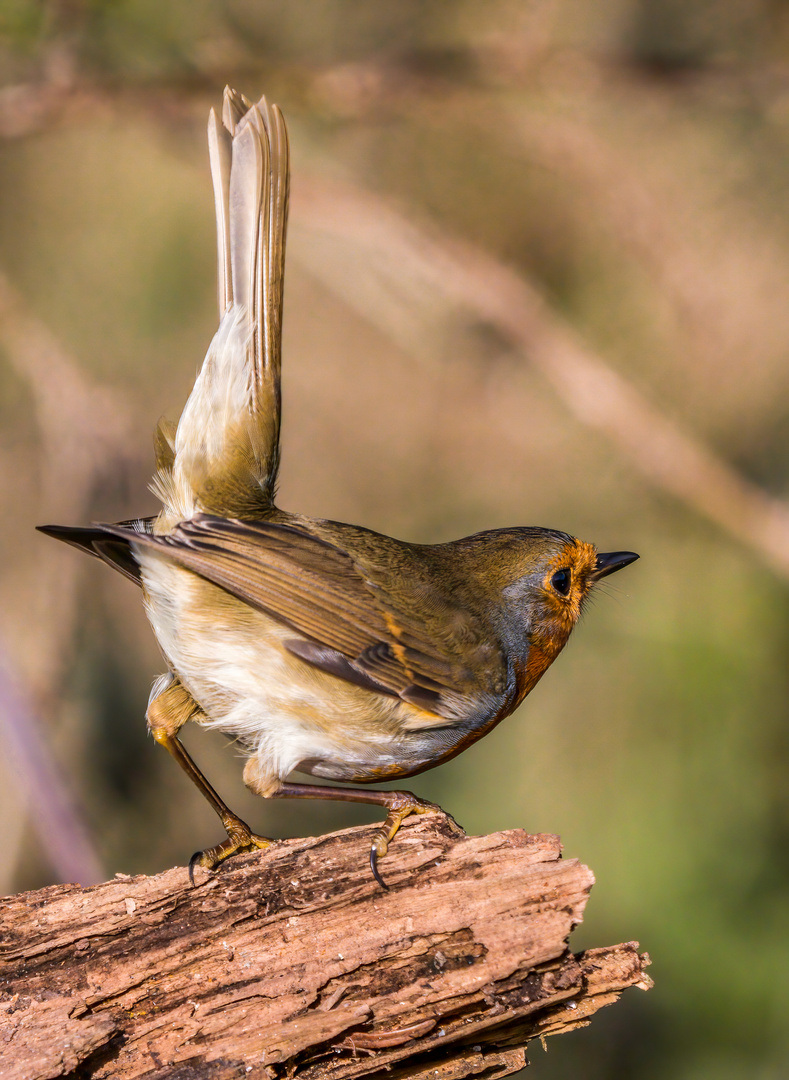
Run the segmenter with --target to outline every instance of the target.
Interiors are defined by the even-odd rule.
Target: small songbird
[[[388,814],[373,838],[370,860],[375,879],[385,887],[377,866],[405,816],[436,808],[407,792],[319,786],[287,781],[292,771],[359,784],[410,777],[459,754],[517,708],[562,649],[594,584],[638,558],[633,552],[598,553],[592,545],[558,531],[534,527],[503,528],[432,546],[404,542],[355,526],[281,511],[273,503],[279,458],[281,322],[289,172],[288,134],[279,108],[226,89],[221,123],[212,109],[207,127],[218,233],[219,326],[176,429],[162,422],[155,435],[156,471],[151,486],[163,505],[157,517],[82,528],[44,526],[42,531],[95,555],[141,586],[146,611],[168,667],[152,689],[146,719],[153,737],[170,752],[216,810],[228,839],[193,856],[190,864],[212,869],[231,854],[271,845],[228,808],[198,769],[177,736],[188,720],[235,737],[247,755],[244,782],[262,797],[336,799],[381,805]]]

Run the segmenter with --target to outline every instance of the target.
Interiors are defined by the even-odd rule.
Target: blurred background
[[[279,502],[285,508],[354,522],[413,541],[432,542],[511,523],[556,526],[610,549],[636,549],[643,559],[601,588],[568,648],[519,712],[456,761],[412,781],[413,790],[451,810],[470,833],[512,828],[554,832],[598,877],[575,948],[638,939],[653,958],[654,991],[628,994],[584,1031],[531,1048],[537,1077],[760,1080],[789,1076],[789,808],[786,657],[789,627],[789,6],[776,0],[510,0],[438,2],[127,0],[0,1],[0,893],[167,868],[222,837],[219,822],[172,761],[147,738],[144,717],[150,683],[163,667],[136,590],[118,575],[33,531],[36,523],[114,520],[153,512],[151,431],[161,414],[177,418],[216,325],[214,223],[204,124],[225,83],[281,103],[290,127],[294,171],[285,306],[283,463]],[[242,790],[238,753],[224,740],[188,730],[184,740],[227,800],[264,835],[304,835],[377,819],[375,812],[330,804],[265,804]]]

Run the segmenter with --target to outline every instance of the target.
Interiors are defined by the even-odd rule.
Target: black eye
[[[567,570],[559,570],[551,577],[551,583],[554,589],[562,596],[567,596],[570,590],[571,580],[571,573]]]

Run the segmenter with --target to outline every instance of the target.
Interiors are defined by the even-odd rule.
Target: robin
[[[195,854],[189,863],[212,869],[234,853],[271,846],[228,808],[183,747],[177,733],[188,720],[233,736],[248,755],[243,780],[260,797],[337,799],[379,805],[387,810],[385,822],[374,834],[369,861],[376,880],[386,888],[377,866],[405,817],[437,808],[407,792],[290,783],[292,771],[359,785],[405,778],[442,764],[468,747],[516,709],[563,648],[596,582],[639,558],[631,552],[598,553],[594,546],[559,531],[535,527],[500,528],[438,545],[410,544],[357,526],[281,511],[273,502],[279,458],[281,326],[289,173],[288,135],[281,111],[263,98],[256,104],[227,88],[220,122],[212,109],[207,127],[218,231],[218,282],[220,323],[176,429],[162,422],[155,435],[156,471],[151,485],[163,505],[158,517],[80,528],[45,526],[41,531],[94,554],[137,584],[168,669],[154,684],[146,714],[151,735],[175,758],[217,812],[228,835],[222,843]]]

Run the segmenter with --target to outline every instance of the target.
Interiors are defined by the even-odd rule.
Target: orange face
[[[597,551],[593,545],[573,538],[550,560],[543,576],[536,605],[538,616],[534,621],[530,637],[533,644],[553,659],[563,647],[580,616],[583,605],[596,578],[597,566]]]
[[[510,655],[517,681],[517,692],[512,708],[521,702],[562,650],[580,616],[584,603],[594,584],[602,578],[635,560],[638,556],[631,552],[598,553],[594,545],[566,536],[558,544],[556,534],[547,534],[541,543],[538,537],[519,569],[527,571],[503,589],[510,625],[518,625],[522,634],[520,647],[511,639]]]

